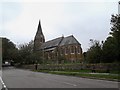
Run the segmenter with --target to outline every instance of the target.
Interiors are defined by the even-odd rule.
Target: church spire
[[[34,39],[34,49],[35,51],[40,49],[40,46],[43,45],[41,44],[45,42],[45,39],[43,34],[41,24],[39,19],[38,29],[37,27],[37,32]]]
[[[41,23],[39,19],[38,29],[37,27],[37,33],[36,34],[37,34],[40,33],[38,34],[43,34],[41,26]]]

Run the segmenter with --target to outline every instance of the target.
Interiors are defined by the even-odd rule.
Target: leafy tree
[[[33,41],[31,41],[31,42],[23,44],[20,44],[19,47],[19,53],[18,51],[19,55],[19,61],[18,62],[22,64],[27,64],[31,62],[31,58],[33,51]]]
[[[111,30],[110,35],[105,41],[103,45],[103,52],[104,56],[103,61],[108,63],[109,62],[118,62],[119,61],[120,51],[120,46],[119,48],[120,42],[120,15],[112,15],[111,20],[111,24],[110,22],[111,26]]]
[[[86,54],[86,60],[91,63],[97,63],[101,62],[106,63],[119,62],[120,50],[120,46],[119,48],[120,42],[120,14],[118,15],[112,15],[111,20],[111,24],[110,22],[111,26],[111,29],[110,36],[108,36],[108,37],[105,41],[104,43],[103,41],[101,45],[98,41],[95,41],[91,40],[91,44],[92,44],[90,48],[88,50]]]
[[[2,62],[13,60],[14,62],[16,60],[17,56],[18,49],[16,48],[15,44],[8,39],[6,38],[2,38],[2,57],[3,55],[2,59],[3,58]]]
[[[102,61],[105,63],[109,63],[114,62],[114,61],[116,57],[115,53],[116,53],[114,41],[112,37],[108,37],[104,43],[103,46],[103,56]]]
[[[83,60],[84,58],[83,63],[86,63],[87,59],[86,61],[86,53],[88,52],[83,52]]]
[[[22,64],[32,64],[39,63],[43,63],[43,60],[41,56],[42,56],[42,55],[41,51],[33,51],[34,42],[33,41],[29,41],[31,42],[19,45],[19,61],[18,62]]]
[[[111,30],[110,35],[112,36],[113,40],[114,47],[113,50],[114,48],[114,53],[116,57],[117,62],[119,60],[120,52],[120,46],[119,48],[120,42],[120,14],[115,14],[117,15],[112,15],[111,20]]]
[[[88,63],[100,63],[101,61],[101,56],[102,52],[100,43],[98,42],[100,41],[94,40],[90,40],[91,44],[91,46],[86,53],[86,59]]]

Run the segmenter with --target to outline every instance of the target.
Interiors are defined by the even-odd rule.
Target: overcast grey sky
[[[46,41],[59,37],[63,35],[65,36],[74,35],[81,44],[84,52],[85,51],[89,48],[89,40],[91,39],[95,39],[100,41],[105,40],[108,35],[110,31],[110,22],[111,14],[117,14],[118,12],[118,0],[97,0],[99,1],[91,0],[87,0],[83,1],[79,0],[69,0],[71,1],[65,0],[57,0],[59,1],[51,0],[50,1],[44,0],[46,1],[39,0],[41,1],[35,0],[26,0],[22,1],[18,0],[3,0],[5,1],[1,1],[0,6],[0,33],[2,37],[6,37],[12,41],[16,44],[28,43],[29,41],[33,40],[37,30],[38,24],[40,19],[43,32],[45,36]]]

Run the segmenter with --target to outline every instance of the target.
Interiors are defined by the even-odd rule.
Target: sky
[[[54,39],[60,37],[64,34],[64,37],[71,35],[75,35],[74,36],[81,44],[82,49],[83,47],[83,51],[87,51],[90,46],[90,39],[96,40],[103,41],[108,37],[110,30],[111,25],[110,24],[111,15],[113,14],[117,14],[118,12],[118,0],[43,0],[1,0],[0,5],[0,37],[5,37],[9,39],[14,43],[17,45],[27,43],[34,39],[35,35],[37,31],[39,20],[41,21],[42,30],[46,41]]]

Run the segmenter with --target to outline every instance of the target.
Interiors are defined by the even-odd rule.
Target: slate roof
[[[73,44],[80,44],[72,34],[71,36],[65,37],[60,37],[46,42],[42,44],[40,49],[47,49],[54,48],[58,46],[61,46]]]
[[[54,39],[46,42],[41,45],[41,49],[45,49],[55,47],[59,45],[63,38],[64,37],[61,37]]]
[[[60,46],[73,44],[80,44],[72,34],[71,36],[65,37],[60,44]]]

